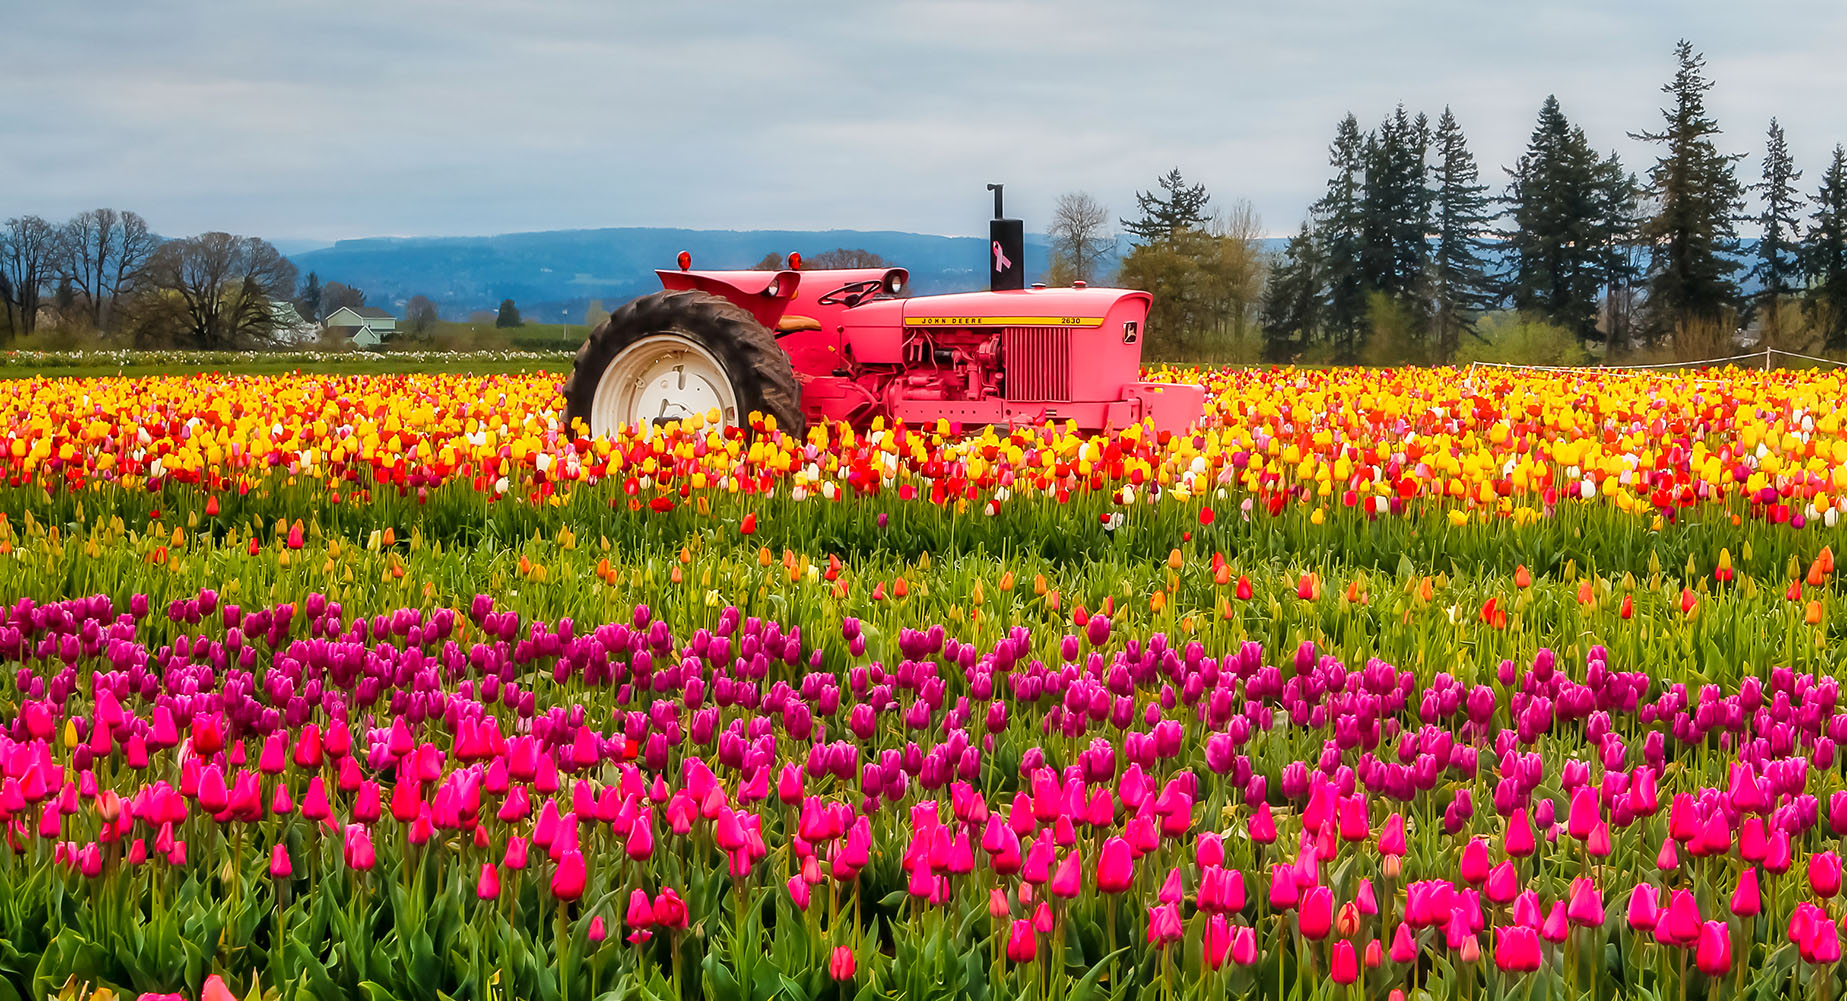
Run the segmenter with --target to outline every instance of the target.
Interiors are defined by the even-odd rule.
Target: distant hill
[[[865,249],[910,270],[913,291],[925,294],[977,289],[985,283],[987,240],[977,237],[952,237],[885,231],[715,231],[655,228],[615,228],[522,233],[483,237],[353,239],[291,255],[303,275],[314,270],[322,282],[337,281],[365,290],[370,304],[401,313],[410,296],[429,295],[445,318],[464,319],[472,311],[493,309],[503,298],[514,298],[528,322],[579,321],[589,300],[601,300],[606,308],[660,287],[652,271],[672,267],[678,252],[689,251],[696,268],[735,269],[751,267],[768,254],[797,251],[809,256],[835,248]],[[1047,243],[1042,235],[1027,235],[1026,256],[1029,281],[1043,277],[1048,261]]]

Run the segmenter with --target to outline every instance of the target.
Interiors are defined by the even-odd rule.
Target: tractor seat
[[[818,331],[822,329],[821,323],[814,318],[797,315],[786,315],[777,320],[776,331],[779,335],[807,331]]]

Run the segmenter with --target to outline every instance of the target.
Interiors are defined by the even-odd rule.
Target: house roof
[[[395,321],[396,317],[387,311],[380,308],[367,306],[343,306],[333,311],[329,316],[336,315],[344,311],[365,319],[382,319]]]

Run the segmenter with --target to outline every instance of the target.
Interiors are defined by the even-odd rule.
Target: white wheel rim
[[[629,426],[644,437],[652,434],[655,427],[671,421],[704,421],[714,409],[723,425],[735,425],[739,419],[736,393],[722,363],[703,346],[681,334],[663,333],[646,336],[619,352],[609,363],[598,382],[590,410],[591,433],[597,436],[610,436]]]

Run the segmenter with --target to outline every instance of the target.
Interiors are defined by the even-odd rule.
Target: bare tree
[[[149,301],[155,312],[165,312],[178,337],[196,348],[214,349],[249,347],[267,340],[275,324],[272,300],[286,301],[296,286],[296,268],[267,241],[220,232],[208,232],[199,236],[168,242],[157,250],[148,269]]]
[[[1108,230],[1109,210],[1085,191],[1063,193],[1057,199],[1048,233],[1051,246],[1051,272],[1062,280],[1052,283],[1063,285],[1072,280],[1095,281],[1101,264],[1116,247],[1115,235]]]
[[[422,342],[430,339],[438,325],[439,317],[438,308],[427,295],[419,294],[412,297],[408,302],[406,308],[404,331],[410,340]]]
[[[143,218],[134,212],[100,208],[77,214],[63,228],[60,241],[61,255],[60,268],[84,299],[89,321],[96,330],[103,330],[118,297],[130,292],[146,267],[156,243]]]
[[[338,282],[327,282],[321,288],[319,304],[322,319],[341,308],[346,307],[358,308],[366,304],[366,294],[363,290]]]
[[[6,312],[8,335],[33,333],[44,292],[54,274],[59,243],[57,227],[35,214],[9,219],[0,233],[0,300],[0,311]]]

